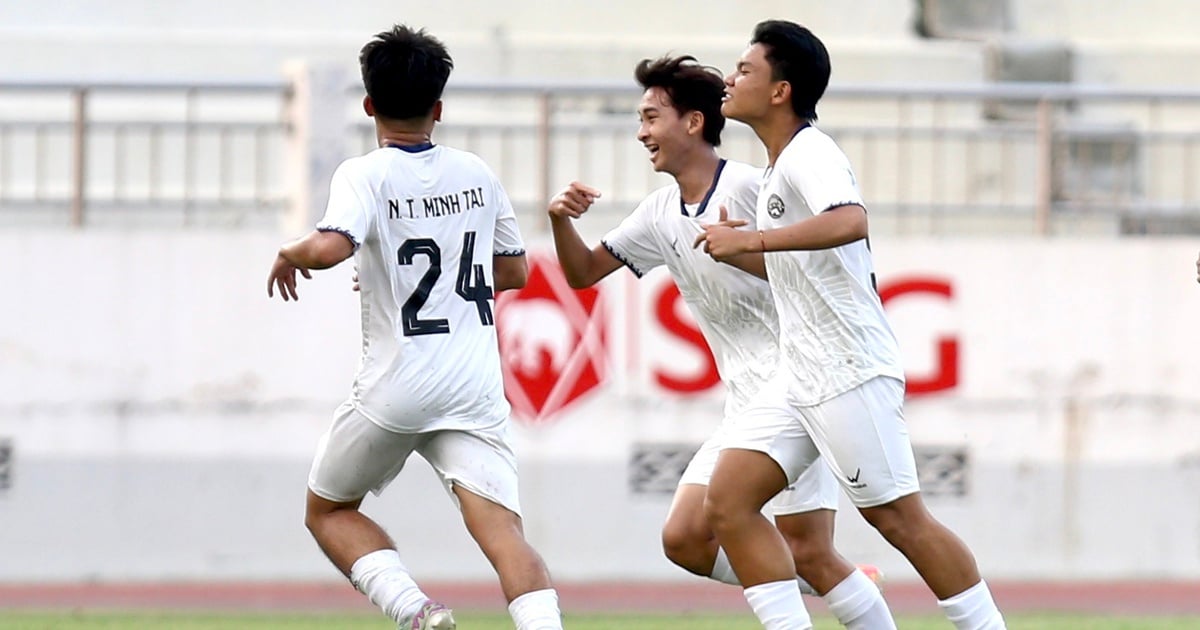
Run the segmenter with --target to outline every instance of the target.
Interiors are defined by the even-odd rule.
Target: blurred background
[[[373,34],[399,22],[426,27],[446,43],[456,63],[436,141],[480,153],[500,176],[516,206],[534,268],[528,288],[500,296],[498,322],[517,432],[527,533],[562,583],[688,586],[703,582],[671,566],[660,553],[658,532],[681,468],[720,418],[723,393],[707,348],[668,275],[615,274],[592,291],[571,291],[557,268],[544,211],[548,198],[574,178],[603,190],[604,198],[579,226],[593,243],[668,178],[653,173],[636,134],[634,65],[643,58],[681,52],[728,72],[760,19],[783,17],[809,26],[831,50],[833,75],[819,123],[849,154],[867,201],[881,293],[901,342],[908,373],[907,415],[930,508],[970,543],[988,580],[1014,589],[1080,585],[1176,589],[1180,608],[1200,607],[1200,415],[1196,263],[1200,236],[1200,4],[1187,0],[903,0],[577,3],[545,0],[408,2],[68,0],[56,3],[0,2],[0,524],[0,590],[9,606],[37,602],[36,593],[74,585],[321,584],[348,591],[302,527],[302,499],[314,443],[347,393],[359,353],[358,305],[348,266],[316,274],[295,304],[267,300],[264,280],[279,243],[308,230],[323,211],[329,175],[341,160],[374,147],[373,125],[362,113],[356,54]],[[492,573],[425,464],[416,459],[382,498],[367,500],[419,579],[449,585],[492,584]],[[898,588],[922,592],[910,567],[846,505],[839,516],[839,546],[850,559],[880,565]],[[747,128],[731,123],[721,153],[760,165],[765,155]],[[1109,599],[1135,605],[1141,594]]]

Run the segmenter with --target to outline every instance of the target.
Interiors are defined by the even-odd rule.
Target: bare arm
[[[705,250],[716,259],[728,262],[732,257],[747,253],[795,250],[818,250],[838,247],[867,237],[867,219],[865,209],[856,204],[835,207],[790,226],[756,232],[737,230],[722,224],[706,226],[705,231],[697,237],[694,246],[704,244]]]
[[[518,256],[505,256],[497,255],[493,257],[493,275],[494,291],[498,292],[504,290],[524,288],[528,278],[528,264],[527,257],[523,254]]]
[[[733,256],[723,262],[766,281],[767,277],[764,255],[760,252],[751,252]]]
[[[313,269],[326,269],[334,266],[352,256],[354,252],[354,245],[348,237],[338,232],[314,230],[304,237],[284,244],[279,251],[279,255],[298,268]]]
[[[354,252],[354,245],[346,235],[334,232],[314,231],[304,237],[284,244],[278,252],[268,278],[268,296],[273,297],[277,288],[283,301],[298,300],[295,275],[297,271],[306,278],[311,279],[310,269],[324,269],[332,267],[350,257]]]
[[[866,238],[868,234],[866,210],[861,205],[853,204],[835,207],[792,225],[763,231],[763,242],[766,251],[807,250],[830,249]]]
[[[571,221],[585,213],[600,193],[578,182],[573,182],[569,187],[554,197],[548,209],[557,256],[570,286],[577,289],[591,286],[623,265],[620,261],[601,245],[588,248]]]

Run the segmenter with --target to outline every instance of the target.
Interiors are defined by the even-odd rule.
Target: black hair
[[[387,119],[406,120],[427,116],[441,98],[444,87],[453,66],[453,62],[443,43],[422,29],[416,30],[404,25],[395,25],[392,29],[378,34],[362,48],[359,59],[364,87],[373,104],[377,115]]]
[[[779,20],[767,20],[756,25],[750,44],[760,44],[765,47],[767,60],[772,69],[772,79],[776,81],[786,81],[790,84],[792,107],[797,116],[805,120],[813,121],[817,119],[816,106],[827,87],[831,71],[830,58],[824,45],[809,29],[789,21]]]
[[[635,68],[635,78],[644,90],[656,87],[664,88],[669,97],[673,108],[681,115],[696,110],[704,116],[703,139],[714,147],[720,145],[722,131],[725,125],[725,116],[720,112],[725,88],[721,74],[712,68],[701,65],[690,54],[676,57],[665,56],[655,60],[644,59]]]

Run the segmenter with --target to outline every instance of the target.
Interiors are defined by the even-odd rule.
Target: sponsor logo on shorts
[[[846,478],[849,483],[849,488],[859,489],[867,487],[866,482],[859,482],[861,474],[861,468],[857,468],[853,476],[847,474]]]

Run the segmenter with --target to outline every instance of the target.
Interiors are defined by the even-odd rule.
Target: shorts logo
[[[595,287],[576,291],[569,288],[555,257],[531,255],[528,281],[524,289],[502,292],[496,300],[496,321],[506,394],[517,416],[533,423],[544,422],[600,385],[604,379],[607,352],[600,292]]]
[[[785,207],[783,200],[776,194],[771,194],[767,203],[767,210],[770,217],[777,219],[784,215]]]
[[[847,475],[846,478],[849,483],[849,487],[857,489],[864,488],[868,485],[864,482],[859,484],[859,480],[861,476],[861,468],[858,468],[853,476]]]

